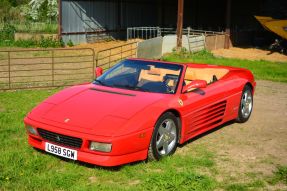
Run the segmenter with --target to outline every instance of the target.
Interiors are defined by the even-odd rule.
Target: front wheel
[[[237,122],[242,123],[246,122],[249,118],[252,112],[253,106],[253,99],[252,88],[248,85],[246,85],[243,90],[242,93],[241,99],[239,107],[238,116],[236,120]]]
[[[179,129],[177,119],[172,113],[168,112],[167,112],[160,117],[157,122],[153,133],[148,152],[148,160],[158,160],[163,157],[165,156],[172,155],[175,151],[177,147]]]

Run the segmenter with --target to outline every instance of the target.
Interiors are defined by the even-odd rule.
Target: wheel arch
[[[240,102],[239,106],[238,113],[236,120],[236,122],[240,123],[244,123],[244,122],[248,121],[249,118],[251,114],[253,107],[253,105],[249,115],[247,116],[249,117],[244,117],[242,113],[241,112],[241,107],[242,97],[244,92],[246,88],[250,88],[251,92],[251,96],[252,98],[254,94],[254,89],[253,85],[249,82],[246,82],[243,87],[242,92],[241,99],[240,97]],[[252,99],[252,105],[253,103],[253,98]]]
[[[176,121],[178,125],[178,134],[177,139],[178,139],[174,147],[171,152],[172,155],[175,151],[177,147],[177,143],[178,145],[180,143],[181,133],[182,126],[181,125],[181,115],[179,111],[175,109],[171,108],[165,110],[158,115],[157,118],[156,122],[154,126],[153,132],[151,138],[150,143],[147,154],[147,160],[159,160],[160,158],[158,153],[157,155],[154,149],[154,145],[153,141],[156,134],[155,133],[156,125],[158,121],[159,120],[160,120],[163,115],[168,114],[170,115],[171,113],[175,117],[177,121]]]
[[[181,113],[177,110],[173,108],[169,108],[171,109],[168,109],[161,113],[161,115],[157,118],[159,118],[164,114],[169,112],[173,114],[177,119],[177,123],[179,128],[178,138],[178,142],[180,142],[182,130],[182,118]]]
[[[245,86],[249,86],[251,88],[252,92],[253,95],[254,93],[254,89],[253,85],[249,82],[248,82],[244,85],[243,89]]]

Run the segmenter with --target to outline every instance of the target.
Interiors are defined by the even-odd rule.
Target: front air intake
[[[39,134],[43,139],[48,141],[52,143],[56,143],[60,145],[65,146],[76,148],[81,148],[82,142],[83,142],[82,139],[73,137],[60,134],[49,131],[39,128],[37,130]]]

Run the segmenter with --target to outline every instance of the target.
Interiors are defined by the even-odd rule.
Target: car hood
[[[103,127],[99,124],[108,124],[104,121],[109,121],[109,124],[114,122],[114,126],[120,125],[142,110],[146,107],[163,98],[164,95],[155,93],[141,92],[125,90],[115,88],[111,88],[96,86],[79,90],[81,91],[76,91],[72,94],[67,94],[63,93],[64,99],[60,93],[56,96],[61,97],[61,101],[52,107],[42,115],[42,119],[65,124],[74,127],[79,127],[82,129],[91,129],[96,130],[97,127],[102,128],[109,128],[107,127]],[[47,102],[49,102],[48,98]]]

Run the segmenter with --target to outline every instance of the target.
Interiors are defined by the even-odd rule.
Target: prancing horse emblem
[[[183,102],[180,98],[178,101],[178,102],[180,106],[183,106]]]
[[[60,135],[59,137],[57,134],[56,139],[57,141],[61,141]]]

